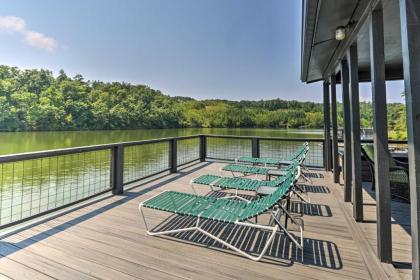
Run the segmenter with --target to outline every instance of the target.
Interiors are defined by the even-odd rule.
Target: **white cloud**
[[[25,31],[26,27],[26,25],[25,21],[21,18],[13,16],[0,16],[0,30],[2,31],[15,32],[21,32]]]
[[[58,45],[56,40],[41,33],[32,31],[26,31],[24,35],[24,40],[28,45],[43,49],[44,49],[51,52],[55,50],[56,49]]]
[[[57,41],[53,38],[46,35],[42,33],[30,30],[27,29],[25,20],[21,18],[13,16],[0,16],[0,31],[19,33],[23,36],[23,41],[28,45],[42,49],[52,52],[56,50],[58,46]]]

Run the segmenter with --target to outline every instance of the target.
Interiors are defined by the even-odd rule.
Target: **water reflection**
[[[166,129],[110,131],[71,131],[37,132],[0,132],[0,155],[7,154],[62,148],[74,147],[139,140],[198,134],[240,135],[245,136],[287,137],[292,138],[323,138],[322,130],[316,130],[296,129],[292,130],[278,129],[230,129],[204,128],[202,129]]]
[[[0,164],[0,225],[2,225],[41,213],[96,194],[111,188],[111,155],[110,150],[97,151]],[[14,133],[0,133],[1,146],[0,150],[2,154],[89,145],[196,134],[218,134],[289,137],[308,137],[323,136],[317,131],[297,131],[250,129],[172,129],[166,130],[101,131],[65,132],[36,132]],[[151,144],[126,147],[124,151],[124,183],[131,182],[170,168],[169,149],[169,142],[160,142]],[[207,144],[207,157],[231,159],[244,155],[251,155],[251,140],[235,139],[209,138]],[[284,158],[291,154],[303,142],[261,140],[261,156],[267,156]],[[177,144],[178,165],[199,159],[199,138],[179,140]],[[322,147],[317,143],[312,143],[308,161],[313,165],[322,165]]]

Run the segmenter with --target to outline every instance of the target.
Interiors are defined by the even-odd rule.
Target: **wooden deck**
[[[202,163],[129,190],[121,196],[108,196],[96,202],[6,235],[0,239],[0,278],[25,279],[172,279],[310,279],[379,279],[409,277],[409,269],[400,269],[400,273],[391,265],[380,264],[374,254],[375,246],[374,223],[356,224],[351,218],[350,206],[342,202],[342,187],[331,183],[330,175],[320,171],[312,171],[308,174],[315,182],[306,186],[311,198],[311,204],[304,204],[297,201],[292,202],[293,213],[304,221],[305,228],[304,237],[305,250],[303,255],[282,234],[278,234],[264,261],[254,262],[218,245],[202,235],[185,233],[169,237],[152,237],[147,235],[138,212],[138,203],[164,190],[191,192],[188,182],[201,174],[218,172],[222,163]],[[218,223],[207,223],[208,231],[223,232],[227,239],[236,245],[255,253],[259,252],[267,234],[261,231],[251,231],[245,228],[233,227]],[[192,222],[188,219],[147,209],[146,214],[153,226],[176,228]],[[394,238],[397,243],[394,255],[403,264],[409,262],[409,235],[403,235],[396,224]],[[365,193],[367,216],[370,220],[375,218],[372,197]],[[206,194],[209,190],[202,186],[201,193]]]
[[[392,222],[393,258],[393,264],[400,274],[401,279],[411,279],[411,238],[410,215],[410,205],[406,203],[402,203],[393,201],[391,210]],[[364,233],[375,252],[376,252],[376,208],[375,193],[371,191],[371,183],[365,183],[364,202],[364,206],[365,222],[360,225]]]

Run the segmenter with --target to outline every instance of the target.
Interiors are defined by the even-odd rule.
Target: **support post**
[[[207,142],[206,135],[200,135],[199,137],[200,141],[199,148],[200,161],[203,162],[206,160],[206,155],[207,151],[206,146]]]
[[[382,2],[380,2],[372,12],[370,23],[370,49],[371,69],[373,117],[374,141],[374,169],[376,197],[377,231],[377,250],[378,258],[383,262],[392,263],[392,246],[391,223],[391,200],[389,174],[388,141],[387,114],[386,94],[385,73],[384,38]]]
[[[331,148],[330,117],[329,95],[329,85],[328,81],[324,81],[323,86],[323,95],[324,117],[324,160],[326,172],[331,170]]]
[[[177,140],[174,138],[173,138],[169,140],[169,155],[170,169],[170,173],[176,173],[177,171]]]
[[[351,202],[352,189],[351,185],[352,177],[351,179],[352,174],[351,145],[350,114],[349,87],[349,77],[348,66],[347,61],[342,61],[341,66],[342,95],[343,108],[344,130],[343,138],[344,140],[344,202]]]
[[[260,156],[260,151],[259,138],[258,138],[254,137],[256,138],[252,138],[252,157],[259,158]]]
[[[124,146],[122,145],[117,145],[111,148],[111,181],[112,193],[115,195],[122,194],[124,190],[123,189],[123,173],[124,151]]]
[[[420,201],[420,62],[420,5],[420,1],[416,0],[400,0],[400,9],[401,31],[403,61],[405,89],[407,121],[408,143],[409,171],[411,222],[412,254],[412,279],[420,280],[420,244],[419,240],[420,222],[420,211],[419,207]]]
[[[351,148],[352,154],[351,158],[352,164],[352,188],[353,216],[355,220],[359,222],[363,221],[363,191],[361,175],[361,154],[360,131],[359,87],[358,70],[358,62],[357,45],[355,44],[349,48],[348,53],[350,84],[350,89],[351,133]]]
[[[336,78],[334,73],[331,77],[330,81],[331,91],[331,112],[332,118],[331,116],[332,122],[332,162],[333,174],[334,182],[337,183],[339,182],[339,168],[338,145],[338,136],[337,113],[336,90]]]

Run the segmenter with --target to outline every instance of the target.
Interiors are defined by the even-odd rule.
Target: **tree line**
[[[323,107],[321,103],[289,101],[279,99],[254,101],[205,100],[197,100],[186,97],[171,97],[147,86],[116,82],[86,81],[80,74],[70,78],[62,69],[56,78],[51,71],[41,69],[21,70],[15,67],[0,66],[0,130],[5,131],[80,130],[136,129],[145,128],[215,127],[228,128],[323,128]],[[388,108],[390,130],[394,133],[394,138],[405,138],[405,113],[403,104],[393,103]],[[363,127],[371,127],[371,103],[361,102],[361,123]],[[342,108],[340,103],[338,109],[339,116],[338,121],[342,126]]]

